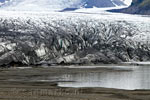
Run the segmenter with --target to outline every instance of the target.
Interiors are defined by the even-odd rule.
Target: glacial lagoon
[[[113,71],[98,73],[100,72],[94,73],[89,73],[89,72],[74,74],[65,74],[59,78],[67,82],[59,82],[59,86],[62,87],[76,87],[74,88],[83,87],[98,87],[113,88],[129,90],[142,89],[150,89],[150,66],[131,66],[131,69],[130,67],[126,68],[118,69],[117,67],[113,69],[116,70],[123,70],[121,71]]]
[[[24,82],[45,83],[58,83],[56,84],[60,87],[71,87],[75,88],[90,87],[99,87],[119,89],[130,90],[142,89],[146,90],[150,89],[150,66],[119,66],[115,65],[107,66],[109,65],[106,65],[102,66],[52,66],[41,68],[23,67],[13,68],[6,70],[6,69],[1,71],[0,77],[1,81],[12,83],[15,82],[15,83],[22,82],[20,83]]]

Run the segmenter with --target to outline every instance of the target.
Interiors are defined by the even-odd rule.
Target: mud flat
[[[24,69],[16,68],[4,69],[0,69],[0,100],[150,100],[150,90],[123,90],[119,89],[101,88],[95,88],[97,87],[89,88],[91,87],[83,88],[77,88],[63,87],[59,87],[58,84],[61,81],[58,76],[61,76],[65,74],[69,74],[88,73],[92,73],[113,72],[121,72],[126,70],[118,69],[117,70],[110,68],[83,68],[63,68],[59,67],[57,68],[51,67],[53,68],[28,68]]]

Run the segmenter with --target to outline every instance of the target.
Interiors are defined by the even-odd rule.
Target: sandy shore
[[[81,73],[86,71],[86,72],[90,71],[91,72],[97,72],[112,71],[112,69],[101,68],[85,69],[80,69],[60,68],[38,68],[20,69],[12,68],[10,69],[0,69],[0,100],[150,100],[150,90],[136,90],[132,91],[126,90],[113,89],[101,88],[66,88],[58,87],[57,85],[57,81],[42,82],[38,81],[33,81],[35,80],[33,79],[38,77],[39,79],[43,76],[52,76],[61,75],[65,73]]]

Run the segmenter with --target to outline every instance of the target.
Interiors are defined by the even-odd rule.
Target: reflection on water
[[[130,90],[139,89],[150,89],[150,67],[146,67],[142,66],[144,67],[138,67],[131,71],[116,71],[97,73],[84,73],[72,74],[68,74],[61,76],[61,79],[63,79],[63,81],[70,81],[68,82],[59,82],[59,86],[62,87],[104,87],[111,88],[126,89]]]

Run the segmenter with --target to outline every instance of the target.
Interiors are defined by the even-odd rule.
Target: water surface
[[[129,90],[140,89],[150,89],[150,66],[141,66],[132,68],[132,65],[131,68],[123,68],[124,71],[117,71],[95,72],[97,73],[88,72],[72,74],[65,74],[60,77],[61,79],[62,80],[66,82],[60,82],[58,83],[60,87],[93,87],[103,87],[110,88],[125,89]]]

